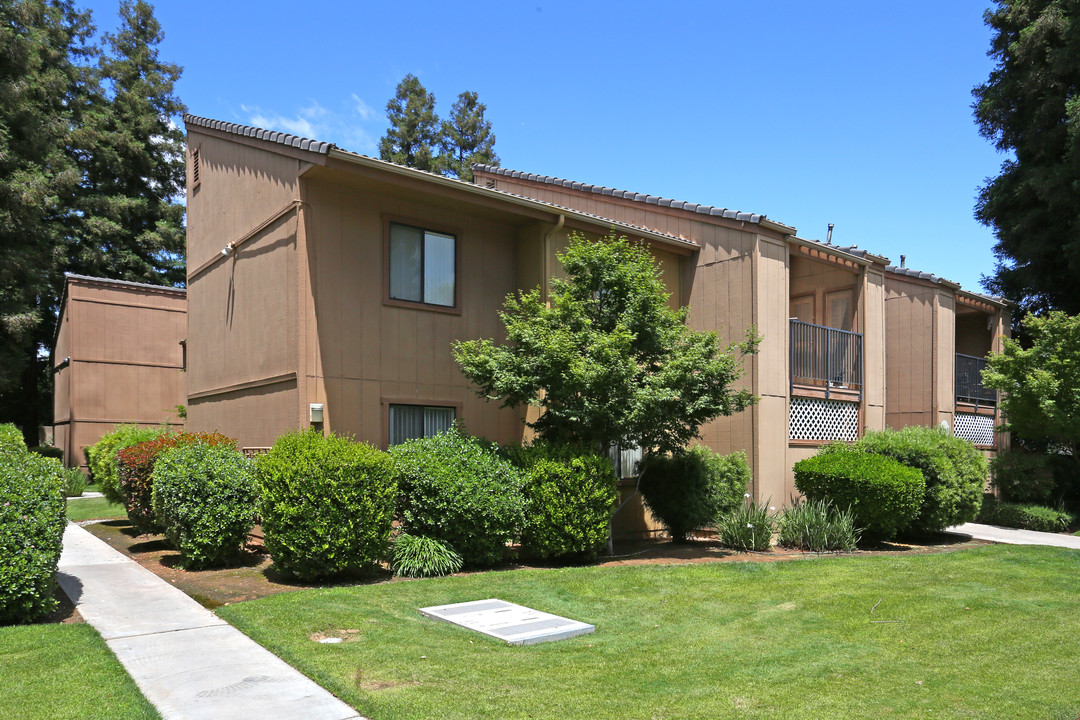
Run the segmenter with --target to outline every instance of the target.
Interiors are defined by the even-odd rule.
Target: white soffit
[[[418,609],[426,617],[451,623],[487,635],[514,645],[527,645],[565,639],[594,632],[595,626],[497,599],[488,599]]]

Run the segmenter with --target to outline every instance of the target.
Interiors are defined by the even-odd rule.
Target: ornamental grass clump
[[[777,544],[783,547],[795,548],[817,552],[850,552],[856,549],[863,530],[856,526],[854,514],[849,508],[838,509],[828,499],[796,501],[782,512],[777,524]]]
[[[393,543],[390,560],[390,566],[395,575],[402,577],[420,578],[447,575],[460,571],[463,565],[463,558],[450,547],[432,538],[411,535],[407,533],[399,533]]]
[[[593,559],[605,548],[609,535],[609,526],[617,498],[617,481],[610,459],[572,446],[559,446],[540,441],[530,446],[508,449],[512,462],[519,468],[522,476],[525,505],[524,521],[520,534],[521,554],[526,557],[539,558],[573,557]]]
[[[888,540],[909,526],[919,513],[925,492],[925,483],[921,472],[890,458],[863,452],[844,446],[830,446],[823,452],[794,464],[795,485],[811,501],[828,500],[836,507],[847,508],[853,513],[855,525],[864,529],[864,538],[875,540]]]
[[[122,503],[133,526],[141,533],[159,533],[165,530],[156,520],[153,504],[153,475],[156,461],[163,453],[176,447],[199,444],[203,445],[222,446],[237,450],[237,441],[219,433],[170,433],[120,449],[116,456]]]
[[[717,517],[735,509],[741,504],[752,476],[745,454],[741,451],[726,455],[720,455],[703,446],[696,447],[669,455],[650,454],[646,458],[641,472],[640,487],[645,503],[653,514],[664,526],[674,542],[684,543],[694,530],[711,525]]]
[[[466,434],[458,426],[432,437],[413,439],[389,449],[395,464],[399,484],[398,509],[402,530],[410,534],[433,538],[451,547],[461,555],[466,565],[489,566],[503,561],[507,546],[525,521],[525,501],[521,474],[499,451],[495,445]]]
[[[717,517],[715,523],[718,541],[725,547],[743,551],[767,551],[770,546],[776,520],[776,512],[766,503],[758,504],[748,500],[744,503]]]
[[[254,464],[232,445],[195,442],[179,444],[162,452],[154,464],[152,489],[153,507],[157,524],[163,527],[166,537],[180,553],[186,568],[195,569],[229,564],[239,557],[254,522],[255,507]]]
[[[39,619],[55,608],[55,578],[66,523],[64,498],[62,490],[62,467],[59,461],[28,452],[19,442],[6,438],[0,445],[0,624],[28,623]],[[9,430],[0,435],[11,435]]]
[[[81,497],[87,488],[87,479],[85,474],[78,468],[64,468],[62,478],[62,488],[65,497]]]
[[[279,571],[305,581],[331,578],[376,566],[387,554],[397,492],[393,464],[388,454],[370,445],[337,435],[324,436],[312,429],[280,436],[271,449],[257,459],[256,490],[259,497],[258,508],[267,547]]]

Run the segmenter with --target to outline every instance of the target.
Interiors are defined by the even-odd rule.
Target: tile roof
[[[328,154],[331,149],[336,147],[334,144],[310,139],[290,134],[267,130],[255,127],[206,118],[185,113],[183,117],[185,124],[217,130],[247,137],[251,137],[321,154]]]
[[[523,172],[485,164],[475,164],[473,169],[502,176],[547,184],[654,205],[674,208],[696,213],[758,224],[766,219],[766,215],[745,212],[671,199],[573,181],[550,176]]]
[[[96,277],[70,273],[65,273],[65,278],[73,280],[89,281],[99,283],[157,290],[162,291],[170,291],[185,294],[187,288],[180,288],[172,286],[113,279],[109,278]]]

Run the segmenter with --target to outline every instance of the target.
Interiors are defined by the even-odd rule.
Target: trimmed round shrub
[[[22,432],[12,423],[0,424],[0,454],[4,454],[12,452],[25,452],[26,448]]]
[[[643,464],[640,479],[640,490],[647,506],[659,522],[663,524],[675,542],[686,542],[689,533],[699,528],[713,525],[719,516],[733,510],[742,504],[752,477],[745,455],[742,451],[720,456],[704,446],[695,446],[689,450],[671,455],[648,455]]]
[[[399,487],[398,506],[402,529],[409,534],[430,537],[450,546],[461,555],[466,565],[490,566],[503,560],[507,544],[524,522],[524,500],[521,474],[492,444],[466,434],[456,427],[432,437],[413,439],[389,449],[396,466]]]
[[[399,533],[395,539],[391,551],[390,566],[395,575],[403,577],[412,577],[416,578],[442,576],[459,572],[463,565],[462,557],[448,546],[432,538]]]
[[[153,505],[157,523],[163,528],[167,538],[179,551],[187,568],[196,569],[227,564],[238,558],[254,522],[255,507],[254,464],[232,445],[196,442],[179,444],[161,453],[154,464],[152,489]]]
[[[57,460],[9,447],[0,454],[0,624],[28,623],[38,619],[55,609],[55,577],[66,523],[65,512],[66,506],[62,491],[62,466]]]
[[[218,433],[169,433],[144,442],[122,448],[116,453],[116,462],[123,504],[129,519],[138,531],[144,533],[161,533],[164,529],[156,520],[153,504],[153,474],[156,461],[163,453],[176,447],[197,444],[222,446],[237,450],[237,440]]]
[[[889,430],[869,433],[852,445],[854,449],[888,457],[921,471],[925,481],[926,490],[920,512],[907,529],[917,533],[937,532],[945,528],[973,520],[977,516],[988,473],[986,458],[970,442],[956,437],[942,427],[908,426],[899,431]]]
[[[512,460],[521,471],[525,501],[525,516],[520,535],[521,553],[527,557],[550,558],[569,556],[594,558],[605,548],[610,532],[610,523],[617,498],[617,481],[611,461],[594,453],[580,451],[568,446],[556,446],[545,442],[525,447],[508,449]]]
[[[117,504],[124,504],[123,493],[121,489],[117,461],[117,453],[122,449],[143,442],[151,440],[168,433],[167,429],[160,427],[147,428],[134,425],[117,425],[113,432],[106,434],[96,443],[85,450],[93,479],[109,502]]]
[[[336,435],[324,436],[312,429],[281,436],[269,451],[257,458],[256,491],[266,546],[280,571],[303,580],[331,578],[347,572],[370,568],[386,556],[393,519],[396,488],[392,462],[387,454],[370,445]]]
[[[888,540],[907,527],[917,516],[922,505],[925,492],[925,482],[920,471],[887,457],[857,451],[833,448],[828,451],[800,461],[794,465],[795,485],[809,501],[827,500],[837,507],[850,509],[854,516],[856,526],[862,528],[869,539]]]

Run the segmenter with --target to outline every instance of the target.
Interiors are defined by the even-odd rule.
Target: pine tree
[[[439,121],[435,113],[435,97],[426,90],[415,75],[407,74],[397,86],[395,96],[386,106],[390,127],[379,143],[380,159],[430,172],[438,172],[440,164],[435,151],[438,145],[438,135]]]
[[[494,150],[495,139],[490,121],[485,119],[486,105],[479,102],[477,92],[465,91],[460,94],[452,109],[450,119],[442,122],[440,144],[444,156],[443,166],[449,173],[464,181],[471,182],[473,178],[472,165],[480,163],[498,166],[499,159]]]
[[[68,256],[69,269],[77,273],[158,284],[178,285],[185,280],[185,235],[183,226],[184,206],[177,200],[184,192],[185,138],[175,120],[185,108],[173,91],[181,72],[180,66],[160,61],[157,46],[164,36],[149,4],[141,0],[125,0],[120,7],[121,24],[117,33],[104,35],[105,53],[101,56],[76,137],[83,178],[76,205],[79,219],[71,238]]]

